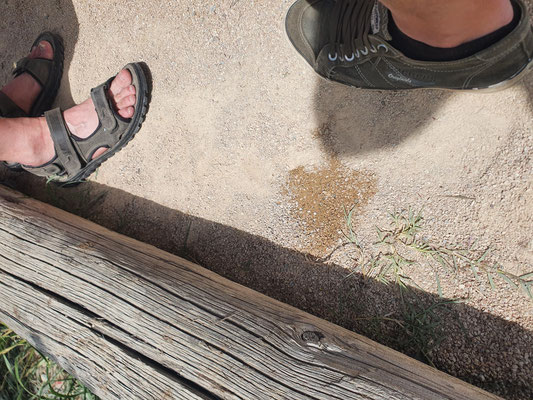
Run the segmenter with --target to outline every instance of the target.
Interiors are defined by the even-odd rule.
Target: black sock
[[[402,32],[397,26],[389,11],[389,29],[392,39],[389,43],[409,58],[421,61],[453,61],[468,57],[477,53],[485,49],[494,44],[506,36],[519,24],[521,11],[516,2],[512,2],[514,10],[514,17],[511,23],[487,35],[472,41],[453,48],[445,48],[433,47],[411,38]]]

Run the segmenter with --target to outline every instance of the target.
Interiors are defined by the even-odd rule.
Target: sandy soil
[[[193,260],[229,278],[413,355],[417,353],[393,339],[394,329],[362,318],[399,313],[401,306],[397,290],[356,273],[346,278],[357,266],[349,249],[340,247],[326,263],[317,261],[343,243],[344,210],[354,206],[354,229],[363,246],[372,247],[376,226],[388,226],[388,212],[410,208],[425,210],[425,236],[437,242],[492,249],[488,259],[516,275],[533,271],[533,124],[533,75],[512,89],[493,94],[462,94],[437,91],[379,93],[357,90],[320,80],[290,46],[282,27],[290,0],[149,1],[5,0],[2,7],[10,17],[0,21],[1,79],[7,81],[12,62],[24,55],[37,33],[47,28],[62,34],[66,45],[66,70],[57,104],[65,108],[86,98],[90,90],[131,61],[145,61],[153,77],[152,103],[143,129],[127,148],[103,165],[90,182],[73,189],[46,188],[44,181],[0,170],[0,180],[28,193],[114,229]],[[533,398],[533,302],[500,282],[492,292],[467,271],[441,279],[444,297],[465,299],[465,303],[452,305],[441,315],[444,340],[433,356],[436,367],[510,399]],[[407,273],[420,287],[412,290],[423,304],[438,301],[436,282],[427,269],[414,268]]]

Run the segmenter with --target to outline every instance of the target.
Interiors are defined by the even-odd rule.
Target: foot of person
[[[27,113],[29,113],[35,100],[36,100],[42,89],[41,85],[28,73],[23,73],[11,81],[0,90],[6,95],[19,107]],[[33,47],[28,57],[31,59],[38,59],[38,58],[51,60],[54,56],[52,45],[46,41],[42,41]]]
[[[529,19],[525,17],[528,8],[523,0],[450,0],[446,1],[382,0],[375,2],[371,0],[296,0],[287,13],[286,30],[290,40],[299,53],[319,75],[327,79],[354,87],[375,90],[407,90],[423,88],[436,88],[456,90],[494,91],[506,88],[515,84],[533,69],[533,33]],[[407,39],[398,41],[388,22],[395,21],[403,9],[408,17],[418,16],[411,11],[415,5],[420,6],[420,23],[430,27],[430,33],[444,23],[443,33],[459,31],[460,37],[445,36],[443,41],[426,40],[413,34],[416,40],[403,32]],[[351,14],[355,7],[360,10],[356,18]],[[501,8],[488,7],[489,3],[493,5],[499,4]],[[440,15],[445,12],[449,14],[446,19]],[[415,53],[413,42],[418,43]],[[401,32],[401,27],[396,26],[396,31]],[[499,63],[493,60],[506,60]]]
[[[123,118],[129,119],[134,115],[136,98],[136,90],[132,83],[132,78],[131,73],[127,70],[122,70],[115,78],[112,82],[108,91],[108,96],[116,112]],[[64,111],[63,116],[68,128],[73,136],[80,139],[88,138],[98,127],[99,121],[92,99],[90,98],[82,103]],[[52,160],[56,155],[52,138],[48,127],[45,118],[39,118],[40,130],[41,131],[39,143],[34,150],[32,159],[23,164],[30,166],[40,166]],[[101,148],[94,154],[93,158],[97,158],[105,152],[108,148]]]

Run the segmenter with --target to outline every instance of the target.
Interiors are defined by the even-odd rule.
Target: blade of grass
[[[531,273],[527,273],[519,276],[520,279],[525,280],[533,279],[533,272],[529,272]]]
[[[493,280],[492,274],[489,272],[487,272],[487,277],[490,285],[493,290],[497,289],[496,288],[496,286]]]
[[[0,350],[0,355],[3,355],[8,353],[14,349],[23,345],[23,343],[18,343],[16,344],[1,351]]]
[[[476,261],[477,264],[481,263],[490,252],[490,248],[487,248],[480,258]]]
[[[478,273],[476,270],[476,266],[475,265],[471,263],[470,265],[470,269],[471,269],[477,282],[481,281],[480,280]]]
[[[530,288],[524,282],[520,281],[519,286],[520,284],[520,289],[521,289],[523,293],[531,299],[533,299],[533,295],[531,292]]]
[[[443,298],[443,294],[440,279],[439,275],[435,270],[435,276],[437,285],[438,293],[439,297]]]
[[[509,284],[512,288],[517,289],[518,287],[505,273],[501,271],[497,271],[497,274]]]
[[[31,396],[33,395],[26,387],[22,381],[20,376],[19,369],[19,365],[18,358],[16,358],[14,362],[14,375],[17,383],[21,389],[26,392]]]

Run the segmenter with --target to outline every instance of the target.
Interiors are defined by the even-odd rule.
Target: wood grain
[[[0,319],[84,382],[103,399],[363,399],[367,400],[498,399],[492,395],[351,332],[229,281],[192,263],[121,235],[0,186]]]

